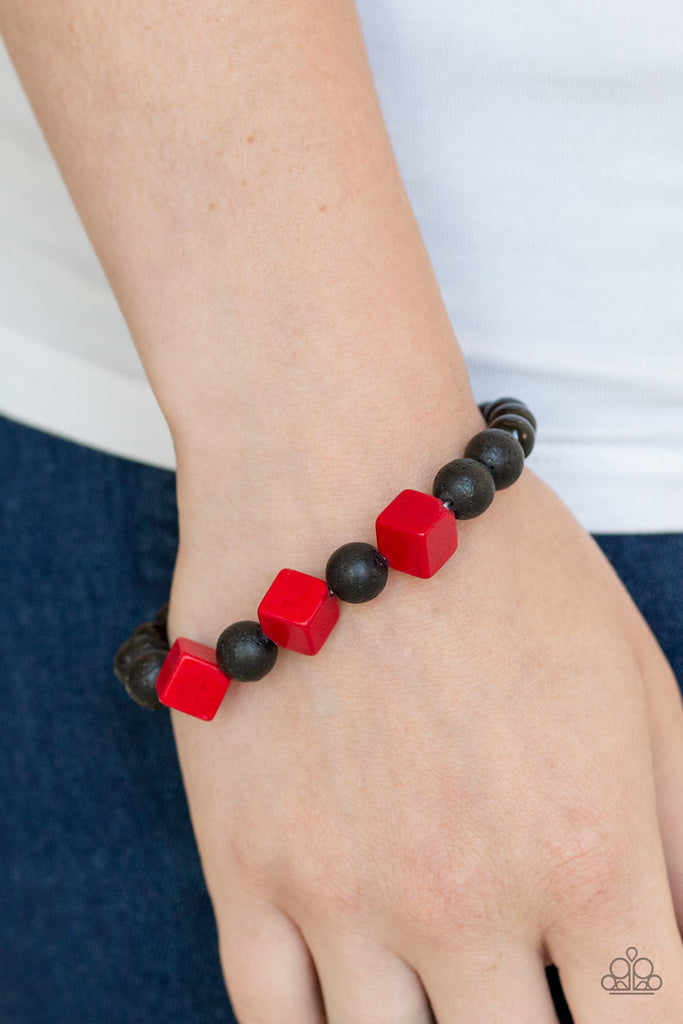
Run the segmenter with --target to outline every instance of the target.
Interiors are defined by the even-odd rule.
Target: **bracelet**
[[[441,467],[434,480],[431,495],[414,490],[402,490],[375,520],[377,547],[363,541],[344,544],[329,557],[324,580],[289,568],[281,569],[257,608],[258,621],[239,621],[227,627],[219,637],[215,649],[180,636],[169,650],[166,623],[168,605],[164,605],[153,621],[142,623],[117,651],[113,670],[134,702],[153,710],[166,706],[208,721],[215,715],[231,681],[258,681],[274,667],[280,647],[312,656],[319,651],[340,616],[339,600],[358,604],[375,598],[385,587],[389,568],[423,578],[431,578],[458,548],[456,519],[472,519],[487,510],[496,492],[517,481],[535,442],[536,419],[521,401],[509,397],[479,405],[488,427],[471,438],[462,456]]]

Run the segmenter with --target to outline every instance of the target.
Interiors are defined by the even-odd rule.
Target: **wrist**
[[[517,481],[534,446],[535,418],[521,402],[504,398],[481,407],[488,427],[472,436],[461,457],[451,459],[438,470],[429,493],[406,487],[380,512],[375,521],[377,547],[367,541],[344,542],[329,557],[323,575],[286,567],[279,571],[258,607],[258,621],[241,618],[222,630],[215,646],[184,637],[163,652],[155,648],[168,643],[167,620],[143,624],[118,652],[116,672],[133,697],[148,706],[157,706],[160,702],[201,718],[212,719],[225,694],[230,680],[247,681],[260,679],[274,667],[279,647],[310,655],[316,654],[325,643],[340,614],[340,603],[359,604],[376,598],[385,587],[390,567],[413,578],[432,578],[458,549],[456,521],[476,518],[488,509],[497,490],[504,490]],[[190,607],[195,607],[195,620],[207,628],[213,618],[208,607],[192,602],[190,586]],[[171,640],[179,635],[171,623]],[[141,652],[151,642],[155,650]]]
[[[461,404],[429,401],[431,396],[423,395],[423,408],[413,407],[414,394],[408,403],[399,404],[394,416],[384,406],[352,416],[352,428],[346,429],[347,421],[323,417],[316,431],[281,431],[268,438],[256,430],[236,444],[216,445],[212,439],[204,447],[180,446],[178,489],[181,540],[173,592],[170,629],[209,643],[224,622],[252,617],[253,608],[283,565],[320,577],[331,551],[352,540],[373,541],[376,515],[405,487],[430,493],[435,473],[444,463],[461,455],[468,440],[484,425],[473,399]],[[303,414],[307,427],[311,421],[308,412]]]
[[[311,530],[342,532],[372,513],[378,501],[387,500],[405,485],[430,490],[434,472],[448,457],[454,458],[483,422],[467,383],[444,374],[431,379],[416,368],[404,378],[390,372],[372,375],[372,384],[348,388],[342,382],[323,396],[285,387],[283,398],[265,403],[257,396],[239,409],[225,407],[224,415],[207,420],[199,417],[175,435],[178,464],[179,511],[182,523],[200,525],[211,519],[220,530],[224,545],[238,545],[245,532],[294,543],[297,535],[310,539]]]

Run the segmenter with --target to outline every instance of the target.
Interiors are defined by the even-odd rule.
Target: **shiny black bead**
[[[474,436],[467,445],[464,454],[465,458],[471,458],[482,463],[492,475],[497,490],[504,489],[516,481],[521,474],[524,466],[524,452],[519,442],[510,434],[503,430],[488,428]]]
[[[524,403],[519,400],[513,399],[500,399],[493,403],[490,403],[488,414],[486,418],[489,425],[492,425],[492,421],[500,415],[504,413],[513,413],[521,416],[529,421],[535,432],[537,428],[537,423],[536,418]]]
[[[232,624],[222,631],[216,645],[216,657],[221,670],[231,679],[241,681],[253,681],[261,679],[275,666],[279,647],[262,631],[259,622],[244,620]]]
[[[158,650],[150,650],[137,657],[129,666],[127,672],[122,680],[127,693],[138,704],[151,710],[158,710],[163,706],[158,698],[156,687],[157,678],[167,655],[168,651]]]
[[[495,494],[495,486],[493,478],[487,467],[480,462],[470,458],[461,458],[452,461],[441,468],[434,479],[432,490],[432,494],[447,505],[458,519],[471,519],[481,514],[490,506]]]
[[[141,655],[154,652],[160,652],[165,656],[168,652],[168,644],[156,623],[148,622],[138,626],[134,632],[119,648],[115,656],[114,665],[114,672],[117,677],[124,685],[131,665]]]
[[[388,561],[375,547],[365,542],[350,542],[335,550],[328,560],[325,573],[327,584],[331,591],[341,600],[351,603],[360,603],[373,599],[384,589],[388,576]]]
[[[478,405],[478,408],[484,418],[484,419],[488,419],[488,412],[491,407],[494,403],[490,402],[483,402]]]
[[[533,449],[535,441],[535,431],[529,420],[520,414],[509,412],[497,412],[489,424],[492,429],[502,429],[510,433],[517,438],[523,449],[525,457],[528,457]]]

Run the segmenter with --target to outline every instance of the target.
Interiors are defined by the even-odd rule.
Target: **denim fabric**
[[[142,618],[152,616],[167,598],[177,542],[174,474],[108,456],[0,419],[0,665],[2,693],[0,760],[0,1023],[5,1024],[228,1024],[233,1021],[218,964],[213,916],[200,869],[167,713],[147,713],[131,702],[111,672],[115,649]]]
[[[115,458],[0,419],[0,677],[2,685],[0,763],[0,1024],[229,1024],[233,1021],[219,968],[214,924],[193,838],[167,714],[144,712],[129,700],[110,670],[116,647],[143,617],[151,617],[167,597],[177,541],[173,474]],[[599,539],[638,602],[683,680],[683,536],[603,537]]]

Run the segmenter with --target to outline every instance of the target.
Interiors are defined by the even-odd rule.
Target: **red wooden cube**
[[[160,672],[157,682],[157,691],[160,701],[165,705],[206,721],[213,719],[230,683],[230,679],[218,668],[214,649],[185,638],[178,638],[172,646]]]
[[[455,516],[436,498],[428,494],[408,489],[402,491],[378,516],[376,522],[377,548],[387,559],[391,567],[417,577],[428,578],[434,575],[455,551],[457,547],[457,529]]]
[[[337,598],[330,592],[326,581],[292,569],[281,569],[263,598],[258,608],[258,618],[264,633],[280,646],[311,656],[320,650],[339,617],[339,604]]]

